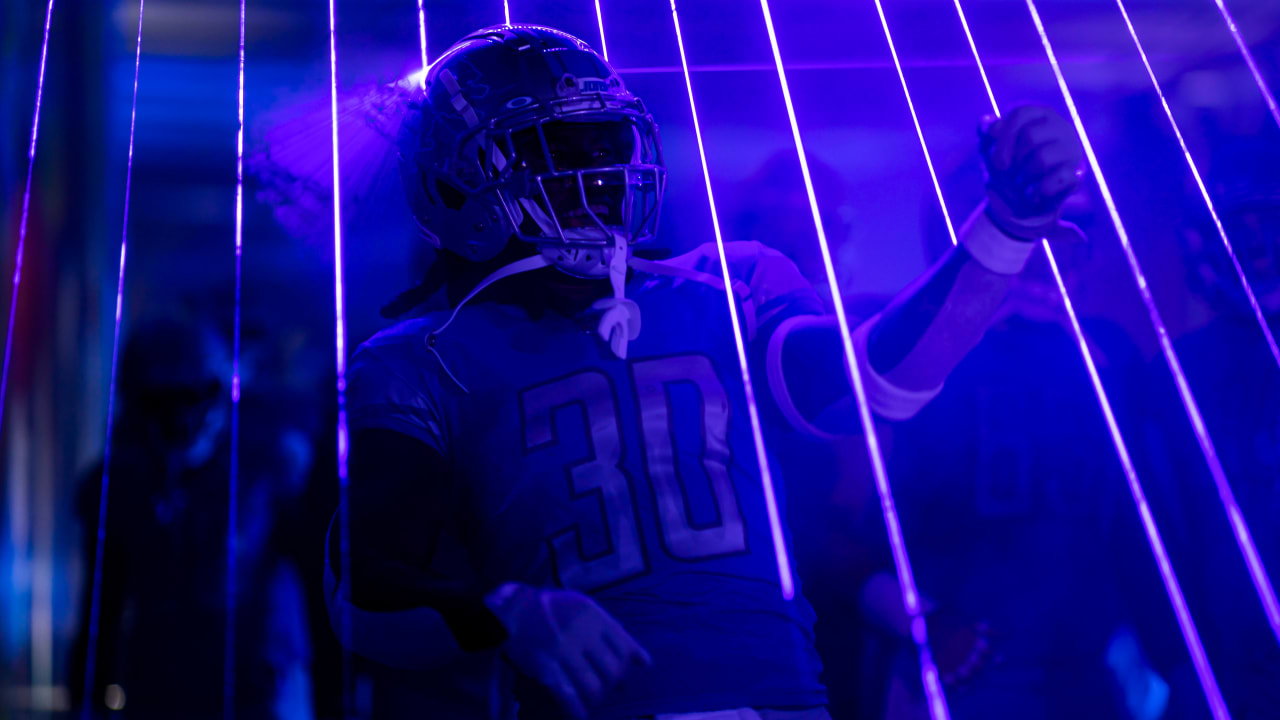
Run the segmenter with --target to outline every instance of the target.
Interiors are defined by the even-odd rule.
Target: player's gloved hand
[[[1083,150],[1073,125],[1053,110],[1044,106],[1025,105],[1012,109],[999,119],[990,116],[984,117],[979,128],[980,151],[987,173],[987,214],[993,223],[1010,237],[1033,242],[1042,239],[1084,239],[1076,226],[1061,222],[1060,215],[1064,202],[1078,187],[1083,176]]]
[[[508,631],[508,638],[501,650],[519,671],[543,684],[574,717],[587,718],[587,707],[597,702],[632,668],[650,665],[650,657],[619,623],[587,596],[574,591],[539,588],[512,583],[504,585],[484,599],[486,604]]]

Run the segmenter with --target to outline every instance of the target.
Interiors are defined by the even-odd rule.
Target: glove
[[[985,116],[979,129],[980,151],[987,174],[987,215],[1000,230],[1016,239],[1034,242],[1044,238],[1054,239],[1065,232],[1077,239],[1083,239],[1082,233],[1072,225],[1061,222],[1060,217],[1064,201],[1077,189],[1084,174],[1082,163],[1083,151],[1074,127],[1056,112],[1047,107],[1027,105],[1015,108],[999,119]]]
[[[500,649],[518,670],[546,687],[573,717],[586,719],[588,705],[597,703],[632,668],[651,665],[650,657],[619,623],[588,597],[575,591],[546,589],[511,583],[503,586],[484,599],[486,604],[507,630],[508,638]]]

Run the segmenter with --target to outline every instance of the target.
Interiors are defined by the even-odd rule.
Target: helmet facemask
[[[580,97],[517,113],[473,134],[461,146],[461,152],[476,160],[484,185],[491,187],[515,237],[538,247],[551,262],[572,275],[601,278],[608,273],[609,258],[616,247],[649,240],[655,235],[665,178],[656,126],[637,101],[633,107],[619,110],[614,99]]]

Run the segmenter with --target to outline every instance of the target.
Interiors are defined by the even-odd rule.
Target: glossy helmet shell
[[[654,237],[665,179],[657,127],[641,100],[629,92],[613,68],[583,41],[559,30],[531,25],[501,25],[478,30],[451,47],[432,64],[411,102],[398,139],[403,187],[421,233],[432,244],[474,261],[487,261],[499,253],[513,236],[541,247],[611,247],[620,233],[632,244]],[[628,159],[590,167],[556,167],[546,131],[550,123],[598,123],[627,133]],[[574,203],[578,229],[568,233],[563,196],[553,205],[546,189],[553,182]],[[606,212],[591,196],[607,189],[613,206]]]

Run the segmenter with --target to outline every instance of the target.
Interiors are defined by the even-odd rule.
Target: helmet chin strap
[[[629,256],[629,246],[625,237],[615,233],[614,247],[601,249],[607,259],[607,272],[613,295],[594,302],[590,308],[601,313],[596,332],[618,358],[626,359],[628,343],[638,337],[640,330],[640,308],[634,301],[625,298],[625,285]],[[498,269],[485,278],[458,303],[444,323],[427,335],[425,341],[428,350],[435,356],[450,379],[465,393],[470,392],[452,373],[435,347],[438,338],[456,318],[461,309],[480,292],[498,281],[511,276],[550,266],[554,266],[571,275],[582,276],[582,271],[574,264],[579,254],[562,248],[548,247],[535,255],[515,261]]]
[[[615,233],[613,250],[608,260],[608,274],[614,296],[596,301],[591,307],[601,313],[597,332],[619,359],[626,359],[628,343],[638,337],[641,327],[641,318],[639,306],[632,300],[625,298],[625,285],[629,256],[629,246],[627,240],[621,234]]]

